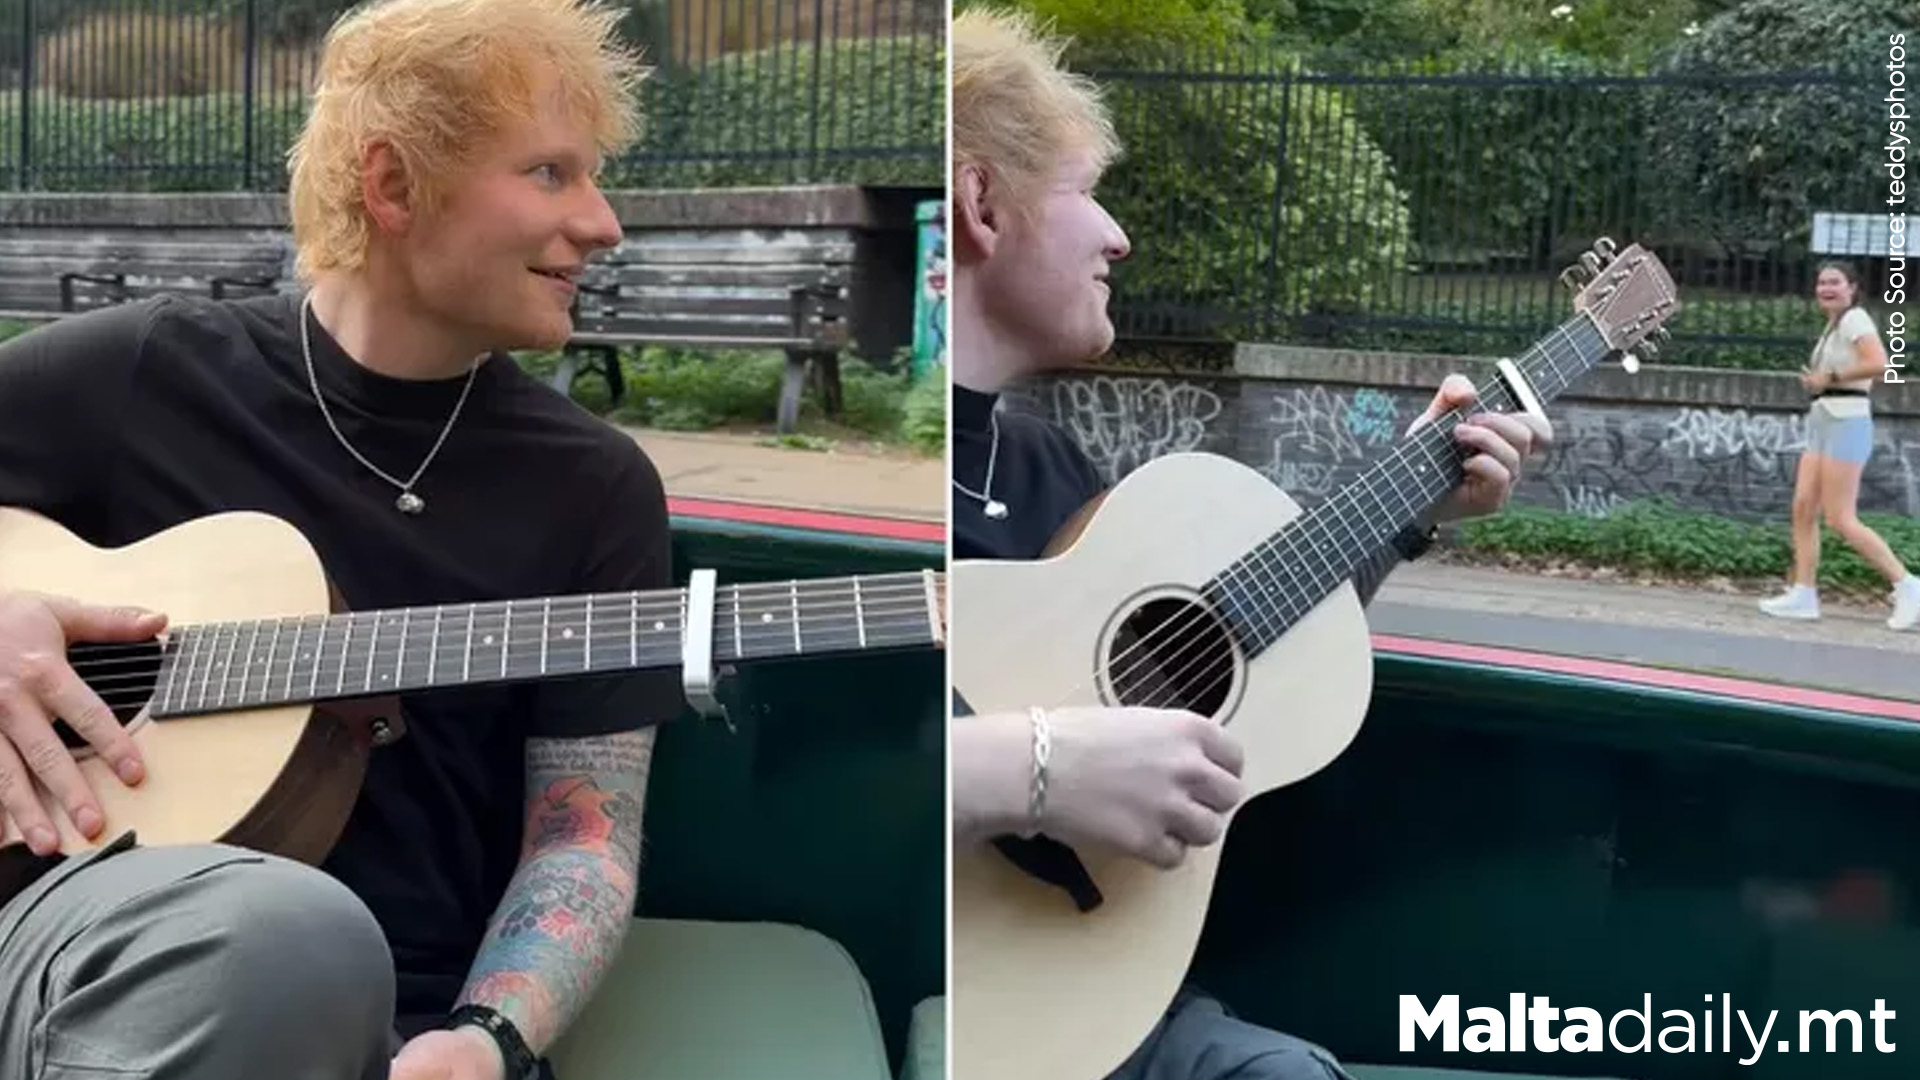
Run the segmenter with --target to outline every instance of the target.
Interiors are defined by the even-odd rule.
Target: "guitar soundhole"
[[[1236,653],[1227,632],[1208,611],[1180,597],[1154,599],[1137,609],[1122,622],[1109,647],[1104,674],[1110,700],[1122,705],[1185,709],[1208,717],[1219,716],[1235,687]]]
[[[131,644],[80,644],[69,648],[68,662],[82,680],[109,708],[123,728],[148,704],[154,693],[162,656],[158,640]],[[55,718],[54,727],[65,745],[74,750],[89,744],[64,720]]]

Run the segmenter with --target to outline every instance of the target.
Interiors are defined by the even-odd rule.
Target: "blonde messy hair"
[[[536,79],[549,72],[558,79],[568,109],[589,123],[603,154],[616,154],[637,136],[637,87],[647,73],[637,55],[620,45],[616,29],[622,14],[594,0],[373,0],[341,18],[327,35],[310,116],[290,155],[290,206],[299,275],[308,279],[322,271],[358,269],[364,261],[371,225],[362,196],[360,166],[363,149],[374,141],[388,141],[409,178],[411,197],[429,214],[441,204],[453,178],[483,143],[514,122],[532,119]]]
[[[953,16],[950,34],[952,77],[952,141],[955,171],[968,164],[986,168],[996,181],[1007,186],[1014,207],[1030,208],[1067,153],[1086,150],[1103,169],[1120,153],[1118,139],[1097,85],[1086,77],[1063,69],[1060,59],[1067,42],[1044,34],[1025,12],[980,7]]]

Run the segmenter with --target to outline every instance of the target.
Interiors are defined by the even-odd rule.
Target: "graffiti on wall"
[[[1261,472],[1305,506],[1354,482],[1397,443],[1432,399],[1432,391],[1414,387],[1364,388],[1255,379],[1202,384],[1188,380],[1104,375],[1071,375],[1050,381],[1029,403],[1067,428],[1110,482],[1163,453],[1201,449],[1233,457]],[[1785,521],[1806,437],[1804,411],[1564,399],[1549,405],[1555,438],[1549,450],[1526,467],[1513,502],[1604,518],[1637,501],[1662,498],[1680,507],[1752,520]],[[1904,416],[1876,417],[1874,453],[1861,479],[1859,508],[1920,517],[1920,422]]]
[[[1151,459],[1169,453],[1201,449],[1209,440],[1209,427],[1224,411],[1220,397],[1209,388],[1188,381],[1104,375],[1055,381],[1052,390],[1054,417],[1074,438],[1110,484]]]
[[[1401,404],[1391,393],[1370,388],[1338,393],[1321,386],[1296,386],[1278,389],[1269,397],[1265,422],[1268,448],[1265,460],[1248,462],[1296,498],[1326,496],[1367,462],[1376,458],[1402,435]]]
[[[1557,411],[1555,444],[1538,473],[1551,490],[1550,498],[1534,492],[1524,501],[1603,518],[1631,501],[1663,497],[1682,507],[1749,519],[1781,519],[1788,511],[1806,435],[1804,414],[1728,408],[1569,405]],[[1920,440],[1901,441],[1898,424],[1886,420],[1876,425],[1876,452],[1861,480],[1861,508],[1913,514],[1920,510],[1920,495],[1915,486],[1905,448]]]

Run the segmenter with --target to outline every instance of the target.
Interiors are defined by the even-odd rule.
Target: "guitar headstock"
[[[1617,252],[1612,240],[1601,236],[1590,251],[1582,253],[1577,264],[1564,269],[1559,279],[1570,288],[1580,289],[1574,300],[1575,309],[1587,313],[1610,347],[1623,353],[1622,365],[1630,374],[1638,370],[1640,359],[1652,360],[1669,336],[1664,324],[1680,307],[1672,277],[1658,258],[1636,244]]]

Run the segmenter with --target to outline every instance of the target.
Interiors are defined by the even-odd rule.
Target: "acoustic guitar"
[[[1195,453],[1163,455],[1130,473],[1065,525],[1042,558],[1029,562],[956,560],[950,658],[954,692],[976,713],[1081,705],[1181,707],[1228,725],[1246,753],[1242,778],[1248,799],[1310,776],[1334,761],[1357,735],[1369,702],[1373,665],[1367,621],[1349,578],[1364,559],[1458,486],[1464,455],[1451,433],[1467,413],[1456,411],[1411,435],[1347,486],[1306,512],[1260,473],[1224,457]],[[955,849],[952,876],[952,1057],[956,1080],[1100,1080],[1143,1042],[1181,985],[1199,938],[1224,842],[1193,849],[1169,872],[1110,851],[1073,850],[1044,837]],[[1577,291],[1575,315],[1480,386],[1475,410],[1534,412],[1611,354],[1637,371],[1636,349],[1651,357],[1677,304],[1672,280],[1658,258],[1636,245],[1620,250],[1603,237],[1561,279]],[[1031,859],[1013,847],[1038,843]]]
[[[102,842],[131,829],[147,846],[222,841],[317,864],[335,843],[357,796],[371,748],[405,734],[397,695],[446,688],[563,679],[648,669],[681,669],[689,703],[715,715],[714,672],[741,663],[944,645],[945,574],[925,571],[718,586],[711,570],[695,570],[687,588],[343,612],[315,551],[297,528],[257,512],[220,513],[187,522],[120,549],[92,547],[43,515],[0,507],[0,580],[10,587],[165,612],[170,623],[156,640],[135,645],[72,643],[67,660],[135,738],[148,770],[141,785],[128,788],[64,722],[57,724],[107,818]],[[58,855],[34,856],[11,819],[0,834],[0,904],[65,856],[93,849],[46,788],[35,782],[61,837]]]

